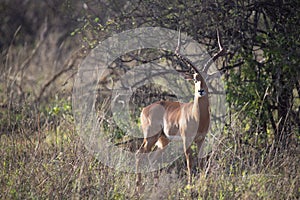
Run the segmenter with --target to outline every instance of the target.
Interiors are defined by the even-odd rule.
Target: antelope
[[[144,137],[142,145],[136,154],[136,169],[137,171],[136,184],[138,188],[140,186],[141,178],[141,173],[138,172],[139,163],[139,159],[138,155],[142,153],[149,153],[154,145],[155,145],[161,150],[165,148],[173,138],[180,137],[183,143],[183,148],[186,160],[188,180],[188,184],[191,184],[193,159],[192,156],[191,143],[194,141],[199,152],[200,150],[210,126],[210,114],[208,93],[209,95],[208,87],[201,73],[193,64],[193,63],[186,58],[180,55],[180,36],[179,34],[178,45],[174,54],[181,62],[189,68],[188,72],[189,77],[192,77],[194,81],[194,87],[195,89],[193,102],[186,103],[167,101],[159,101],[147,106],[142,109],[141,116],[141,126]],[[220,51],[208,60],[203,68],[207,71],[209,67],[224,51],[224,50],[220,42],[219,33],[217,33]]]

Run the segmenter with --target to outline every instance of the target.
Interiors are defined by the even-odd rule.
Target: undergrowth
[[[129,199],[299,199],[299,171],[298,167],[299,161],[299,146],[293,146],[288,150],[277,153],[276,156],[257,153],[251,146],[237,146],[233,139],[234,132],[227,133],[212,153],[205,168],[195,176],[191,185],[186,185],[186,180],[184,159],[180,160],[166,169],[160,171],[157,185],[154,184],[154,173],[143,174],[144,190],[140,193],[135,193],[135,174],[119,172],[104,165],[85,149],[83,143],[75,130],[71,111],[70,102],[53,100],[54,102],[35,109],[31,109],[25,106],[17,112],[9,112],[5,109],[1,109],[2,121],[1,129],[0,150],[1,159],[0,164],[0,199],[7,199]]]

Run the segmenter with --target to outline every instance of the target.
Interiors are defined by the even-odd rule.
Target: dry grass
[[[71,113],[67,110],[62,110],[54,116],[50,114],[48,116],[41,112],[42,109],[31,113],[36,116],[28,116],[21,114],[20,123],[13,131],[1,134],[0,147],[1,160],[0,167],[1,199],[68,199],[72,198],[85,199],[215,199],[299,199],[299,156],[291,151],[278,154],[276,158],[264,158],[248,147],[244,147],[244,149],[228,150],[230,144],[234,145],[232,138],[227,137],[209,159],[210,164],[195,177],[191,186],[186,185],[185,167],[183,160],[179,160],[168,169],[161,170],[157,187],[154,186],[153,174],[144,174],[145,190],[140,194],[135,194],[135,174],[128,174],[119,172],[105,166],[90,154],[85,148],[75,131]],[[56,102],[56,106],[62,108],[70,102]],[[246,152],[253,155],[241,155],[240,152]],[[0,114],[5,115],[6,111],[2,109]],[[36,122],[41,116],[46,119]],[[254,153],[257,158],[253,161]]]
[[[208,161],[208,165],[195,177],[191,186],[186,185],[185,165],[183,160],[179,160],[169,168],[161,171],[157,187],[154,186],[153,174],[144,174],[145,190],[139,194],[135,193],[135,174],[121,173],[105,166],[86,150],[75,130],[72,114],[71,103],[71,85],[66,87],[62,85],[72,72],[68,74],[64,74],[53,81],[42,95],[37,104],[33,103],[39,96],[43,87],[59,72],[69,67],[68,60],[72,55],[65,52],[68,45],[59,47],[60,51],[55,51],[56,46],[52,46],[51,40],[58,40],[57,34],[49,35],[49,40],[30,48],[25,47],[11,48],[7,53],[7,60],[4,67],[5,73],[1,75],[0,89],[2,94],[0,98],[1,102],[0,115],[0,199],[7,199],[296,199],[300,199],[299,148],[297,143],[291,145],[289,150],[278,152],[270,151],[264,148],[258,149],[248,144],[239,143],[243,128],[238,126],[238,122],[225,133],[221,143],[214,149]],[[50,55],[51,59],[46,59],[45,54]]]

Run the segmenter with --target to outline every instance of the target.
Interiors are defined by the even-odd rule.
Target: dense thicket
[[[300,48],[300,6],[299,1],[256,1],[252,0],[244,1],[235,0],[227,1],[220,0],[216,1],[162,1],[150,0],[148,1],[135,1],[127,2],[124,7],[118,8],[119,12],[105,23],[97,21],[98,13],[90,12],[86,17],[86,26],[81,29],[83,35],[93,32],[117,32],[132,28],[144,26],[158,26],[176,30],[180,29],[201,43],[206,44],[211,55],[217,51],[217,43],[215,33],[217,28],[222,35],[223,43],[227,50],[220,67],[220,71],[224,74],[226,85],[227,99],[230,106],[230,124],[234,118],[239,119],[243,132],[242,142],[253,145],[257,148],[288,148],[291,141],[299,140],[300,122],[300,111],[299,107],[300,83],[299,79],[300,75],[299,60]],[[97,34],[86,41],[93,47],[93,39],[97,41]]]
[[[90,0],[82,1],[60,0],[1,0],[0,5],[0,105],[0,199],[58,199],[71,198],[130,199],[299,199],[300,86],[300,0],[165,0]],[[86,149],[76,130],[73,117],[71,100],[74,76],[80,63],[92,48],[111,35],[129,29],[147,26],[157,26],[182,31],[206,47],[211,56],[218,51],[216,36],[216,29],[220,32],[223,45],[226,49],[226,54],[216,61],[226,87],[226,97],[229,107],[224,132],[207,158],[207,165],[195,178],[193,187],[187,187],[185,183],[185,162],[179,159],[168,168],[160,172],[159,187],[154,187],[152,174],[144,174],[146,192],[137,197],[134,188],[134,174],[126,174],[107,167]],[[103,79],[99,81],[103,94],[108,95],[114,82],[127,70],[132,68],[127,63],[144,63],[157,57],[174,61],[168,53],[163,51],[154,51],[150,49],[119,58],[110,66],[110,70]],[[154,100],[165,99],[176,99],[176,96],[166,89],[150,84],[137,89],[130,100],[137,125],[141,107],[147,105]],[[138,140],[122,144],[122,140],[130,141],[108,115],[104,125],[105,132],[113,136],[112,142],[120,142],[118,147],[136,152]],[[100,109],[106,108],[110,101],[100,104]]]

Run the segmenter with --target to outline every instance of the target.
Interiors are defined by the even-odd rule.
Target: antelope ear
[[[192,76],[190,73],[184,73],[183,75],[184,79],[189,80],[194,80],[193,74]]]

